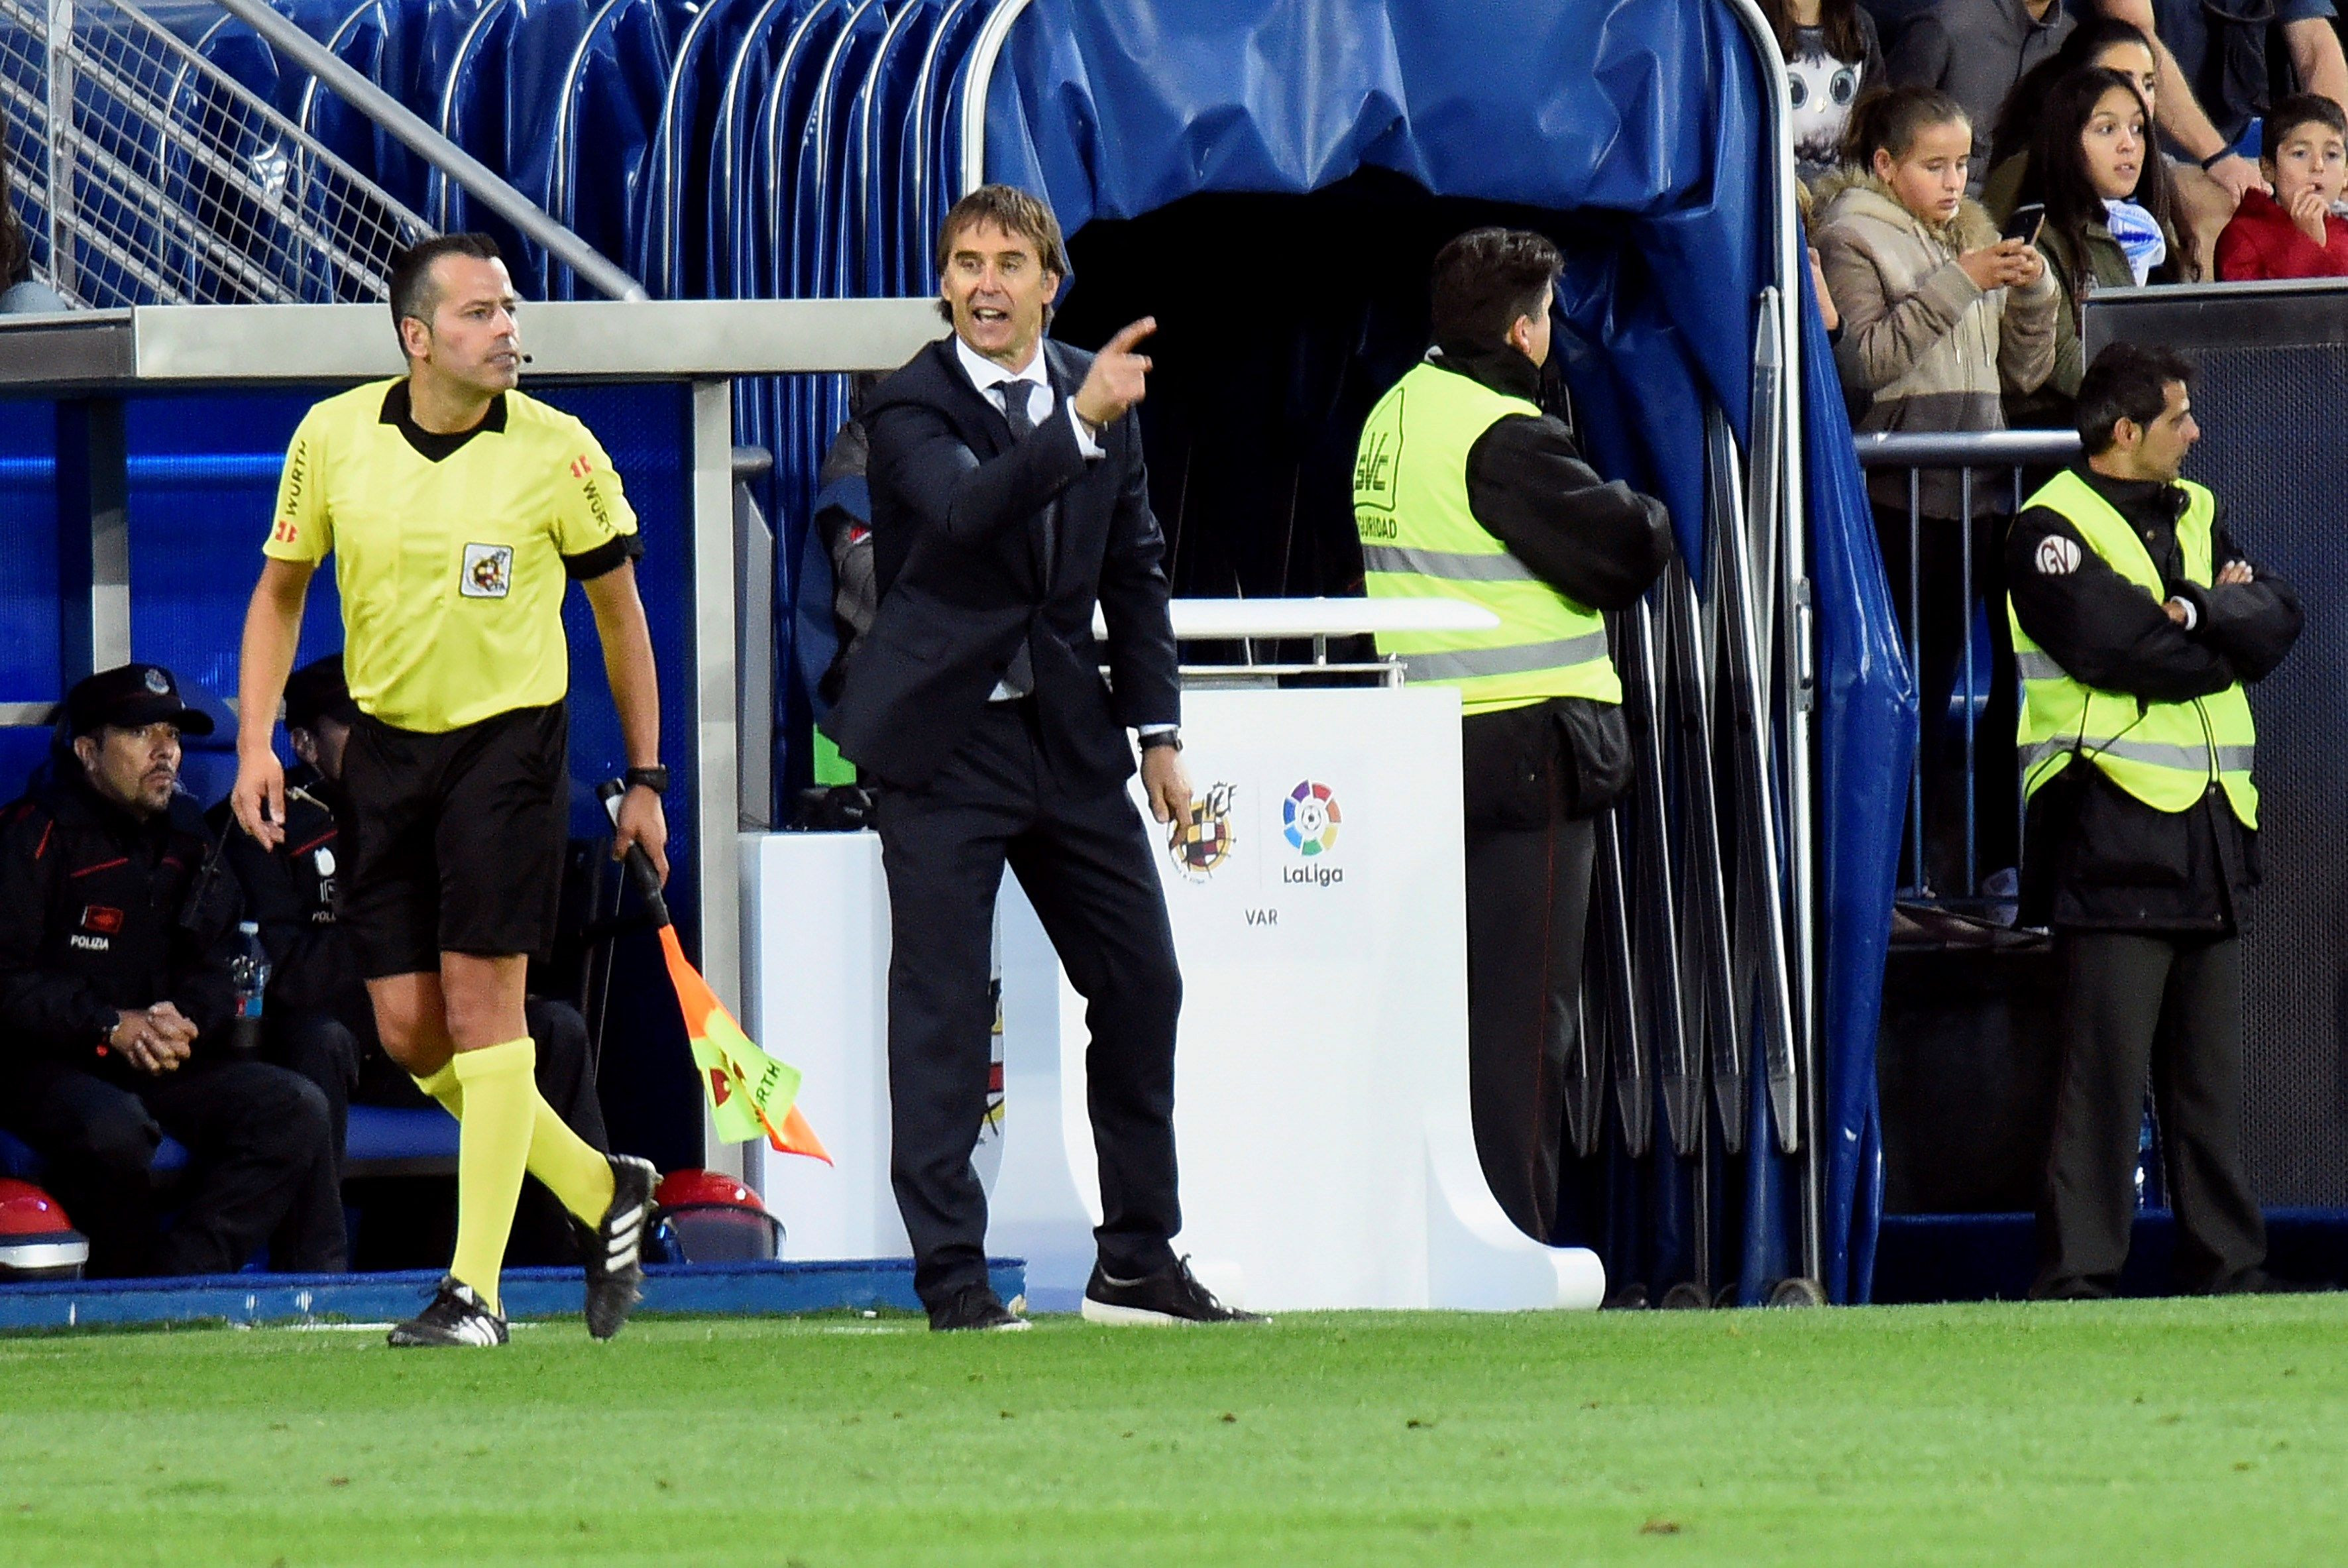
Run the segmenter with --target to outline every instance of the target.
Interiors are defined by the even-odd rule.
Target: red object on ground
[[[742,1181],[717,1171],[694,1169],[669,1172],[655,1188],[654,1230],[676,1263],[728,1263],[771,1259],[779,1255],[782,1225],[767,1211],[757,1193]]]
[[[89,1255],[87,1239],[75,1230],[62,1207],[41,1188],[19,1180],[0,1177],[0,1278],[77,1278]]]
[[[704,1204],[764,1209],[760,1196],[747,1185],[724,1173],[702,1169],[679,1170],[664,1175],[654,1193],[655,1205],[665,1208]]]

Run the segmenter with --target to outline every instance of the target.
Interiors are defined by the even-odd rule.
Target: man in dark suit
[[[962,199],[945,218],[939,250],[942,313],[954,327],[877,389],[865,410],[879,609],[824,727],[873,784],[893,917],[889,1016],[894,1187],[917,1258],[915,1284],[936,1329],[1025,1329],[986,1283],[984,1191],[970,1161],[987,1098],[992,1010],[988,985],[994,904],[1005,863],[1019,879],[1088,1010],[1087,1075],[1104,1215],[1082,1311],[1093,1322],[1154,1323],[1244,1319],[1200,1287],[1168,1244],[1179,1225],[1171,1112],[1179,975],[1148,836],[1124,788],[1136,769],[1126,729],[1138,731],[1146,794],[1160,823],[1189,810],[1190,785],[1179,756],[1178,671],[1160,534],[1149,505],[1135,406],[1144,397],[1149,360],[1132,351],[1155,323],[1133,323],[1094,356],[1042,338],[1066,264],[1057,222],[1038,200],[1007,187],[987,186]],[[1090,628],[1097,602],[1107,624],[1108,682]]]

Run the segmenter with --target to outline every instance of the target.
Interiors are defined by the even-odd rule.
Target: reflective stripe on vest
[[[1609,655],[1606,635],[1601,632],[1566,641],[1447,653],[1405,655],[1406,678],[1416,682],[1446,681],[1512,675],[1578,664]]]
[[[2151,702],[2079,683],[2024,633],[2009,597],[2008,611],[2024,694],[2018,738],[2024,792],[2032,793],[2082,756],[2131,796],[2156,809],[2173,812],[2188,810],[2217,782],[2244,825],[2256,828],[2258,798],[2254,783],[2255,728],[2245,692],[2239,682],[2212,696],[2183,702]],[[2168,596],[2167,585],[2132,526],[2082,478],[2068,469],[2044,485],[2025,505],[2048,508],[2065,518],[2102,561],[2159,602]],[[2215,501],[2207,488],[2179,480],[2188,501],[2176,529],[2186,579],[2207,588],[2213,581]]]
[[[1622,689],[1608,652],[1602,616],[1559,593],[1530,571],[1475,519],[1468,499],[1466,461],[1477,440],[1500,418],[1540,413],[1533,403],[1492,390],[1467,377],[1426,362],[1414,368],[1375,406],[1365,426],[1354,472],[1354,500],[1370,598],[1439,598],[1468,602],[1492,612],[1500,624],[1483,631],[1378,634],[1379,652],[1402,657],[1408,680],[1459,686],[1465,713],[1492,711],[1566,695],[1619,703]]]

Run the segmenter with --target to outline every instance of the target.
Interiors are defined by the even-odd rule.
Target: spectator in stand
[[[1770,23],[1787,67],[1792,130],[1798,177],[1807,183],[1835,172],[1853,106],[1868,91],[1886,82],[1886,67],[1874,19],[1856,0],[1759,0],[1761,10]]]
[[[2054,85],[2080,70],[2092,67],[2116,71],[2136,82],[2147,104],[2157,111],[2158,57],[2149,36],[2130,23],[2100,16],[2082,18],[2051,57],[2028,70],[2003,103],[1990,140],[1992,166],[1981,193],[1982,205],[2002,224],[2020,202],[2030,167],[2030,154]]]
[[[2214,241],[2244,194],[2265,185],[2258,166],[2236,150],[2250,124],[2268,106],[2271,64],[2267,55],[2270,28],[2278,29],[2284,42],[2292,87],[2348,104],[2348,67],[2334,25],[2334,0],[2089,0],[2104,15],[2132,23],[2152,37],[2159,56],[2160,83],[2157,98],[2148,95],[2160,129],[2199,169],[2176,181],[2180,211],[2202,238],[2199,273],[2207,277],[2214,265]]]
[[[1821,321],[1831,344],[1839,341],[1841,330],[1840,319],[1826,277],[1819,252],[1813,242],[1807,246],[1810,273]],[[1814,194],[1807,184],[1797,181],[1796,188],[1797,209],[1805,235],[1809,236],[1815,232],[1816,206]]]
[[[2046,208],[2037,243],[2062,298],[2055,316],[2053,366],[2037,394],[2009,404],[2013,424],[2059,428],[2071,423],[2084,368],[2082,325],[2083,305],[2096,289],[2190,281],[2198,275],[2195,244],[2175,201],[2168,168],[2151,143],[2150,111],[2135,82],[2120,73],[2089,67],[2055,83],[2043,117],[2023,198]]]
[[[2237,198],[2263,184],[2258,167],[2234,150],[2268,106],[2272,63],[2268,57],[2270,28],[2278,29],[2287,50],[2289,76],[2298,88],[2348,104],[2348,65],[2333,26],[2334,0],[2090,0],[2104,15],[2132,23],[2154,38],[2161,57],[2159,128]]]
[[[30,246],[25,231],[16,215],[4,141],[0,143],[0,314],[66,312],[71,306],[56,290],[32,276]]]
[[[2255,191],[2248,194],[2217,242],[2217,273],[2221,282],[2348,276],[2348,224],[2335,211],[2348,175],[2348,119],[2338,103],[2317,94],[2301,94],[2281,100],[2265,116],[2261,135],[2261,171],[2273,188],[2273,196]]]
[[[1860,431],[1993,431],[2004,428],[2001,395],[2034,390],[2052,365],[2056,293],[2039,255],[2021,240],[2003,240],[1983,211],[1963,194],[1973,134],[1961,105],[1935,88],[1902,88],[1870,96],[1854,109],[1843,174],[1819,187],[1817,244],[1843,327],[1835,352],[1848,391],[1867,405],[1856,424]],[[1959,472],[1935,469],[1922,474],[1912,551],[1908,474],[1881,469],[1869,480],[1888,569],[1903,592],[1912,574],[1924,583],[1954,584],[1970,550],[1976,597],[2000,593],[1993,484],[1975,484],[1968,518]],[[1944,712],[1973,611],[1952,591],[1921,595],[1919,676],[1928,715]],[[1962,805],[1963,783],[1941,724],[1926,724],[1921,734],[1928,809],[1936,818]],[[1990,715],[1977,729],[1977,746],[1993,746],[2011,732],[2011,655],[2000,646],[1983,689],[1993,695]],[[1982,813],[1987,866],[2012,865],[2017,853],[2010,813]],[[1941,866],[1934,878],[1946,883],[1954,868]],[[1962,841],[1952,833],[1933,836],[1943,844]]]
[[[1973,127],[1972,163],[1969,175],[1968,191],[1978,197],[1993,166],[1991,131],[2019,79],[2036,66],[2053,57],[2076,24],[2061,0],[1937,0],[1931,9],[1909,23],[1889,57],[1889,76],[1895,84],[1932,87],[1947,93],[1963,107]]]

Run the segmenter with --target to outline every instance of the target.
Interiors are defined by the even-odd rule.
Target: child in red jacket
[[[2348,117],[2331,98],[2303,93],[2284,98],[2270,110],[2262,126],[2261,170],[2274,190],[2271,197],[2255,188],[2247,194],[2218,241],[2215,263],[2220,282],[2348,276],[2348,223],[2333,211],[2348,181]]]

